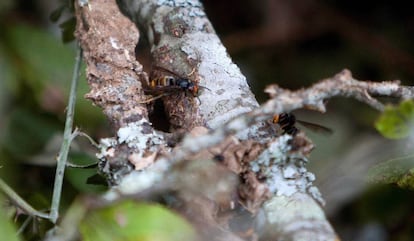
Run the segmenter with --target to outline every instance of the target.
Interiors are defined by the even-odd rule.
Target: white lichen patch
[[[143,171],[134,171],[124,176],[121,181],[118,185],[114,187],[104,195],[104,198],[109,201],[112,201],[124,195],[132,195],[141,192],[146,189],[150,188],[155,182],[159,182],[162,178],[162,173],[151,170],[147,170]]]
[[[159,135],[153,130],[148,134],[148,127],[149,123],[144,119],[137,122],[130,123],[126,126],[119,129],[117,133],[118,139],[118,144],[127,143],[128,147],[133,148],[137,150],[145,150],[151,148],[151,147],[160,145],[164,142],[163,137]]]
[[[299,175],[298,168],[295,167],[291,165],[287,165],[283,170],[283,177],[286,179],[294,179],[298,177]]]
[[[302,220],[306,219],[311,220],[324,220],[325,216],[323,211],[320,206],[316,205],[312,199],[305,195],[298,193],[295,199],[288,198],[284,196],[276,196],[270,199],[264,203],[263,207],[266,212],[265,212],[268,223],[269,222],[275,227],[279,227],[289,223],[293,226],[295,220]],[[305,227],[301,226],[297,230],[303,229]],[[303,222],[299,222],[298,225],[304,224]]]
[[[317,187],[313,186],[310,186],[307,191],[312,197],[313,198],[321,205],[324,206],[326,203],[322,196],[322,195]]]
[[[265,178],[269,191],[277,196],[290,196],[296,193],[308,193],[323,206],[324,202],[317,188],[313,186],[312,182],[316,179],[313,173],[308,172],[305,166],[307,159],[296,153],[291,153],[291,148],[290,141],[292,137],[289,135],[282,135],[270,144],[268,148],[259,156],[257,160],[250,163],[250,170],[254,172],[259,176]]]
[[[96,155],[98,159],[101,159],[105,157],[112,157],[114,154],[114,148],[117,144],[118,143],[116,139],[114,138],[102,138],[100,141],[99,147],[100,151]]]
[[[143,170],[137,171],[133,171],[129,173],[123,177],[118,185],[113,187],[109,191],[105,193],[104,198],[109,201],[113,201],[123,196],[128,195],[134,195],[154,186],[157,183],[163,182],[167,178],[166,172],[170,170],[171,167],[169,162],[165,159],[161,159],[149,168]]]
[[[156,3],[156,5],[161,6],[180,7],[193,7],[202,8],[202,5],[200,1],[192,0],[158,0]]]
[[[387,85],[378,85],[376,89],[379,94],[387,96],[392,95],[392,93],[394,93],[399,89],[399,85],[397,84],[391,84]]]

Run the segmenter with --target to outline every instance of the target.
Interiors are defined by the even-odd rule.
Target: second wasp
[[[282,113],[274,116],[272,120],[274,124],[278,124],[283,131],[285,133],[294,136],[299,132],[299,129],[294,124],[299,123],[311,130],[325,134],[332,134],[333,132],[330,128],[314,123],[296,119],[296,118],[293,114],[289,113]]]

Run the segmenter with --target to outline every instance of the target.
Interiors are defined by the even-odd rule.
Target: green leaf
[[[26,159],[30,155],[38,153],[42,150],[44,145],[52,136],[55,132],[60,131],[61,127],[56,123],[54,119],[40,115],[33,111],[26,109],[16,108],[10,115],[7,127],[4,131],[4,143],[2,143],[7,151],[8,151],[18,158]]]
[[[91,212],[80,224],[80,231],[84,241],[116,241],[120,240],[125,241],[149,241],[153,240],[162,241],[167,241],[196,240],[196,236],[192,227],[183,219],[179,216],[165,208],[159,205],[155,204],[138,203],[131,201],[125,201],[114,206],[108,207]]]
[[[64,93],[68,93],[75,60],[75,54],[73,48],[68,45],[63,45],[60,40],[44,30],[24,25],[15,25],[6,32],[10,40],[10,49],[13,50],[15,57],[2,61],[8,63],[13,63],[15,58],[19,60],[18,70],[16,73],[21,76],[15,76],[8,82],[17,86],[17,80],[24,80],[30,91],[35,96],[36,101],[40,106],[43,100],[49,86],[60,90]],[[90,101],[85,99],[84,96],[89,90],[84,71],[83,72],[79,81],[75,119],[75,125],[82,127],[82,130],[98,128],[104,122],[105,118],[101,110],[97,107],[92,105]],[[0,70],[1,70],[6,66],[1,65]],[[66,103],[67,97],[62,97]],[[87,68],[83,64],[82,69]],[[0,71],[3,75],[6,72]],[[3,57],[0,52],[0,58]]]
[[[371,168],[368,173],[368,180],[373,183],[382,184],[394,184],[402,188],[410,189],[414,190],[414,155],[410,155],[404,157],[393,159],[379,164]]]
[[[71,18],[65,21],[59,25],[62,31],[62,39],[64,43],[67,43],[73,41],[75,38],[74,34],[76,26],[76,19],[75,17],[71,17]]]
[[[78,168],[74,168],[68,167],[66,173],[66,179],[78,190],[82,192],[89,193],[94,193],[101,192],[107,190],[106,186],[96,185],[91,185],[86,183],[89,177],[97,173],[96,168],[89,169]],[[78,165],[86,165],[96,163],[97,159],[90,156],[85,153],[70,153],[70,163]]]
[[[75,58],[75,53],[73,49],[63,45],[59,39],[44,30],[26,25],[15,25],[7,30],[7,34],[10,41],[10,47],[13,51],[13,57],[19,60],[18,64],[20,72],[20,78],[24,79],[32,92],[37,96],[40,102],[44,89],[46,85],[59,86],[63,86],[67,89],[69,89]]]
[[[1,240],[14,241],[18,241],[19,239],[17,235],[16,237],[16,232],[15,228],[12,224],[10,220],[8,219],[4,210],[0,210],[0,228]],[[3,199],[0,195],[0,203],[3,203]]]
[[[12,95],[16,94],[18,83],[19,70],[12,62],[8,57],[7,54],[7,50],[3,47],[5,46],[0,45],[0,71],[1,75],[0,80],[0,111],[2,111],[5,109],[1,109],[6,106],[8,97],[9,99]]]
[[[376,129],[384,136],[391,139],[398,139],[405,138],[409,136],[413,130],[414,124],[414,103],[412,100],[402,101],[399,106],[387,106],[385,110],[375,124]]]

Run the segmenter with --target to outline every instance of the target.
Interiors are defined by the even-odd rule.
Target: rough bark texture
[[[182,77],[187,77],[201,86],[201,92],[198,99],[191,96],[187,98],[182,98],[182,94],[167,97],[164,102],[170,123],[173,129],[183,128],[189,130],[200,125],[214,128],[243,113],[253,110],[258,105],[244,77],[237,66],[232,62],[207,18],[199,1],[118,1],[121,10],[137,24],[146,35],[150,43],[153,65],[167,69]]]
[[[106,160],[100,163],[102,168],[110,183],[117,183],[121,177],[134,169],[133,163],[153,158],[163,138],[155,133],[148,119],[147,105],[141,103],[146,99],[143,93],[142,82],[146,82],[147,76],[143,71],[141,64],[136,61],[134,50],[139,37],[137,29],[133,23],[122,14],[114,1],[105,0],[91,1],[86,5],[80,6],[76,4],[77,29],[75,33],[84,53],[84,59],[87,65],[86,73],[90,91],[85,97],[101,108],[113,126],[113,132],[118,134],[115,139],[105,139],[101,141],[102,151],[100,158]],[[132,140],[136,140],[139,135],[143,137],[135,144],[128,143]],[[148,165],[153,162],[147,161]]]
[[[138,31],[133,23],[119,12],[117,6],[113,4],[113,1],[101,1],[97,2],[91,2],[88,6],[78,7],[76,36],[82,47],[87,66],[87,77],[90,88],[90,92],[85,97],[92,100],[94,104],[102,108],[105,113],[116,129],[129,123],[138,121],[144,118],[148,118],[147,110],[144,105],[136,104],[142,101],[143,92],[141,82],[145,76],[142,70],[141,64],[136,61],[134,50],[139,37]]]

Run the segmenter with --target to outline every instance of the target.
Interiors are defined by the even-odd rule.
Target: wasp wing
[[[326,135],[331,135],[333,134],[333,130],[329,128],[318,124],[305,121],[301,120],[296,120],[296,122],[301,124],[303,126],[315,132],[317,132]]]

